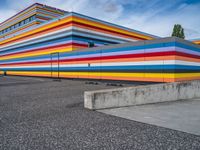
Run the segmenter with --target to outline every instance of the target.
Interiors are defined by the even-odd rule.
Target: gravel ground
[[[200,137],[190,134],[155,126],[137,122],[116,117],[107,115],[99,112],[87,110],[83,108],[83,92],[87,90],[93,90],[109,88],[114,88],[111,86],[106,86],[105,82],[97,85],[91,84],[86,84],[85,81],[61,80],[60,82],[49,79],[42,78],[8,77],[0,77],[0,149],[18,149],[22,150],[29,149],[39,150],[44,149],[109,149],[118,150],[128,149],[147,150],[156,149],[160,150],[164,149],[199,150],[200,148]]]

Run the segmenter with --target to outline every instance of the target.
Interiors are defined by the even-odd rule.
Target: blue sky
[[[131,28],[159,36],[163,37],[170,36],[172,31],[173,25],[179,23],[184,27],[185,31],[186,38],[189,39],[200,38],[200,17],[199,13],[200,9],[200,0],[0,0],[0,22],[1,22],[15,14],[21,10],[36,2],[42,3],[48,5],[62,9],[76,12],[80,13],[114,23],[115,23]]]

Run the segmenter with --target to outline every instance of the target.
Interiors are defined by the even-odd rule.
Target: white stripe
[[[13,44],[8,45],[4,46],[0,46],[0,48],[4,48],[8,46],[12,46],[12,45],[24,43],[28,41],[30,42],[31,40],[35,40],[41,38],[45,38],[45,37],[59,33],[62,33],[68,30],[71,30],[73,28],[71,27],[67,27],[69,28],[65,28],[60,30],[45,34],[43,34],[39,36],[28,39],[13,43]]]
[[[138,40],[134,40],[129,38],[125,38],[117,36],[116,36],[109,34],[98,32],[86,29],[78,28],[80,27],[74,27],[73,25],[73,29],[84,32],[93,33],[98,35],[102,35],[108,37],[110,37],[118,39],[122,39],[128,41],[136,41]]]
[[[200,66],[200,63],[193,62],[189,62],[176,60],[168,60],[166,61],[149,61],[133,62],[119,62],[103,63],[91,63],[90,65],[91,67],[95,67],[102,66],[100,67],[109,66],[134,66],[147,65],[145,66],[152,65],[179,65],[196,66]],[[41,68],[50,67],[52,66],[50,65],[44,65],[40,66],[18,66],[0,67],[3,68],[39,68],[37,67]],[[87,63],[83,64],[70,64],[60,65],[59,67],[89,67],[89,64]],[[57,67],[58,65],[59,64],[54,64],[53,66],[52,64],[53,67]]]
[[[148,65],[158,65],[171,64],[175,64],[175,61],[174,60],[171,60],[167,61],[163,62],[165,61],[147,61],[133,62],[120,62],[106,63],[96,63],[90,65],[92,66],[133,66]]]
[[[119,39],[123,39],[129,41],[137,41],[132,39],[126,38],[115,36],[108,34],[98,32],[89,30],[76,27],[71,26],[71,27],[66,28],[56,31],[49,33],[44,34],[39,36],[28,39],[13,43],[14,44],[10,44],[5,46],[0,46],[1,49],[6,47],[18,44],[20,44],[24,43],[28,41],[30,42],[31,40],[35,40],[40,38],[44,38],[51,35],[59,33],[62,33],[68,30],[70,30],[75,29],[75,30],[87,32],[99,35],[101,35],[114,38]]]
[[[200,66],[200,63],[196,62],[183,61],[179,60],[175,60],[175,62],[177,65],[181,65],[194,66]]]

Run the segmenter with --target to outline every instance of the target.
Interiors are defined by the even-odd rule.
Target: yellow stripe
[[[152,38],[147,36],[141,35],[137,33],[129,32],[131,31],[122,30],[122,29],[111,26],[108,26],[104,24],[90,21],[89,20],[85,21],[85,19],[77,18],[78,17],[73,17],[73,20],[78,22],[92,25],[98,27],[102,28],[103,27],[105,29],[112,30],[110,31],[115,31],[129,35],[135,36],[137,37],[149,39],[154,39]]]
[[[40,14],[45,15],[40,17],[46,17],[50,16],[54,18],[56,18],[56,16],[53,16],[53,15],[42,12],[38,12],[40,13],[37,13],[37,15]],[[51,17],[50,19],[52,19]]]
[[[104,76],[121,77],[144,77],[145,74],[145,78],[164,78],[162,77],[167,78],[174,78],[174,74],[172,73],[168,73],[164,74],[160,73],[115,73],[99,72],[60,72],[60,75],[70,75],[74,76],[72,75],[81,76],[89,76],[87,75],[96,76]],[[50,72],[38,72],[32,71],[34,72],[30,71],[31,72],[23,71],[8,71],[8,73],[16,73],[31,74],[36,75],[41,74],[41,75],[49,73]]]
[[[171,79],[175,81],[176,79],[187,78],[200,78],[200,73],[175,73],[177,74],[171,73],[164,73],[166,74],[158,73],[116,73],[98,72],[63,72],[59,72],[60,76],[76,76],[80,78],[84,78],[88,76],[89,79],[89,76],[95,76],[99,77],[104,76],[118,78],[116,77],[133,78],[144,78],[144,81],[149,78],[166,79]],[[51,76],[51,72],[41,72],[29,71],[31,72],[25,71],[7,71],[7,74],[10,75],[20,75],[42,76]],[[1,73],[3,74],[3,72],[0,72]],[[57,72],[53,73],[54,74]]]
[[[22,27],[17,29],[18,30],[13,30],[12,32],[8,32],[8,33],[1,36],[0,37],[1,38],[12,34],[25,29],[31,26],[38,24],[40,22],[33,21],[35,22],[33,22],[30,24],[28,24]]]
[[[200,41],[195,41],[192,43],[199,44],[200,44]]]
[[[164,73],[166,74],[160,73],[116,73],[100,72],[60,72],[61,75],[70,75],[85,76],[89,75],[94,76],[104,76],[121,77],[137,77],[154,78],[177,78],[194,77],[199,77],[200,75],[200,73],[174,73],[176,74],[172,73]],[[16,73],[31,74],[29,73],[34,74],[46,74],[50,72],[37,72],[33,71],[29,72],[25,71],[8,71],[9,74],[9,72],[12,73]]]
[[[72,17],[71,16],[69,17],[64,18],[59,21],[56,21],[52,23],[45,25],[41,27],[36,28],[30,31],[28,31],[26,32],[11,38],[5,40],[0,42],[0,46],[1,45],[7,42],[21,38],[25,36],[27,36],[31,34],[34,34],[41,31],[54,27],[64,23],[68,22],[72,20]]]
[[[196,77],[200,76],[200,73],[176,73],[175,76],[175,78],[183,78],[192,77]]]
[[[0,45],[10,41],[15,40],[22,37],[27,36],[31,34],[34,34],[41,31],[57,26],[62,24],[65,23],[72,21],[72,19],[79,22],[88,24],[99,27],[113,31],[116,31],[120,33],[124,33],[125,34],[134,36],[147,39],[153,39],[153,38],[146,36],[142,35],[132,32],[131,32],[110,26],[105,25],[103,24],[92,22],[88,20],[86,21],[82,19],[79,19],[75,17],[69,16],[71,17],[67,17],[49,24],[45,25],[42,27],[37,28],[22,34],[5,40],[0,42]]]
[[[35,9],[36,11],[36,7],[33,7],[33,8],[20,14],[19,15],[19,16],[14,17],[16,18],[12,18],[12,20],[8,20],[7,22],[3,23],[3,24],[7,23],[6,24],[10,22],[19,18],[26,13],[26,14]],[[33,13],[29,15],[29,17],[36,14],[36,12],[33,12]],[[10,25],[11,26],[15,24],[18,23],[23,20],[25,19],[23,19],[19,21],[14,23],[14,24]],[[5,28],[1,29],[3,30],[7,28],[6,26]],[[3,26],[2,24],[1,26]],[[27,16],[27,18],[28,18],[28,17]]]
[[[48,7],[43,8],[45,7],[37,7],[39,8],[46,11],[51,12],[62,15],[64,15],[64,12],[63,12],[59,10],[57,10],[57,11],[52,9]]]
[[[12,56],[8,56],[0,57],[0,60],[4,60],[18,58],[22,58],[36,56],[49,54],[57,52],[62,53],[60,52],[65,52],[72,51],[72,50],[71,46],[66,48],[60,49],[55,49],[53,50],[49,49],[48,51],[40,52],[33,52],[28,54],[24,53],[26,54],[19,54]]]
[[[11,26],[20,22],[23,20],[24,20],[36,14],[38,15],[39,14],[40,15],[41,14],[45,15],[45,18],[47,14],[48,15],[54,18],[56,17],[48,14],[42,13],[41,12],[39,13],[33,12],[35,13],[31,14],[25,18],[23,18],[19,21],[12,24],[7,27],[6,27],[3,29],[1,30],[7,29],[5,28],[11,27]],[[7,35],[2,35],[5,36]],[[19,29],[21,29],[20,27]],[[35,21],[36,21],[36,20],[35,19]],[[29,25],[29,24],[28,23],[28,25]],[[16,31],[16,30],[15,29],[15,31]]]
[[[26,12],[26,14],[33,10],[35,10],[39,9],[51,12],[62,15],[65,15],[63,14],[65,13],[56,11],[52,10],[52,12],[50,9],[46,9],[41,7],[35,6],[32,7],[34,8],[28,8],[31,10],[26,11],[22,13],[21,13],[17,16],[11,20],[8,20],[7,24],[8,23],[14,20],[19,18],[25,14]],[[23,20],[24,20],[30,17],[31,16],[35,15],[36,14],[41,14],[37,12],[33,12],[33,13],[29,15],[29,16],[24,19],[24,18],[17,22],[15,22],[15,23],[10,25],[9,28],[11,26],[22,21]],[[9,27],[7,27],[4,28],[0,30],[3,30],[7,28]],[[49,15],[51,16],[55,18],[55,16]],[[6,23],[5,21],[4,25]]]

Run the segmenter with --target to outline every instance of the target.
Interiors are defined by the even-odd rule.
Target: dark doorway
[[[60,68],[59,63],[59,52],[54,52],[56,53],[51,53],[51,57],[50,55],[51,59],[51,77],[55,79],[59,79],[59,70],[60,72],[59,68],[60,70],[59,66]]]

